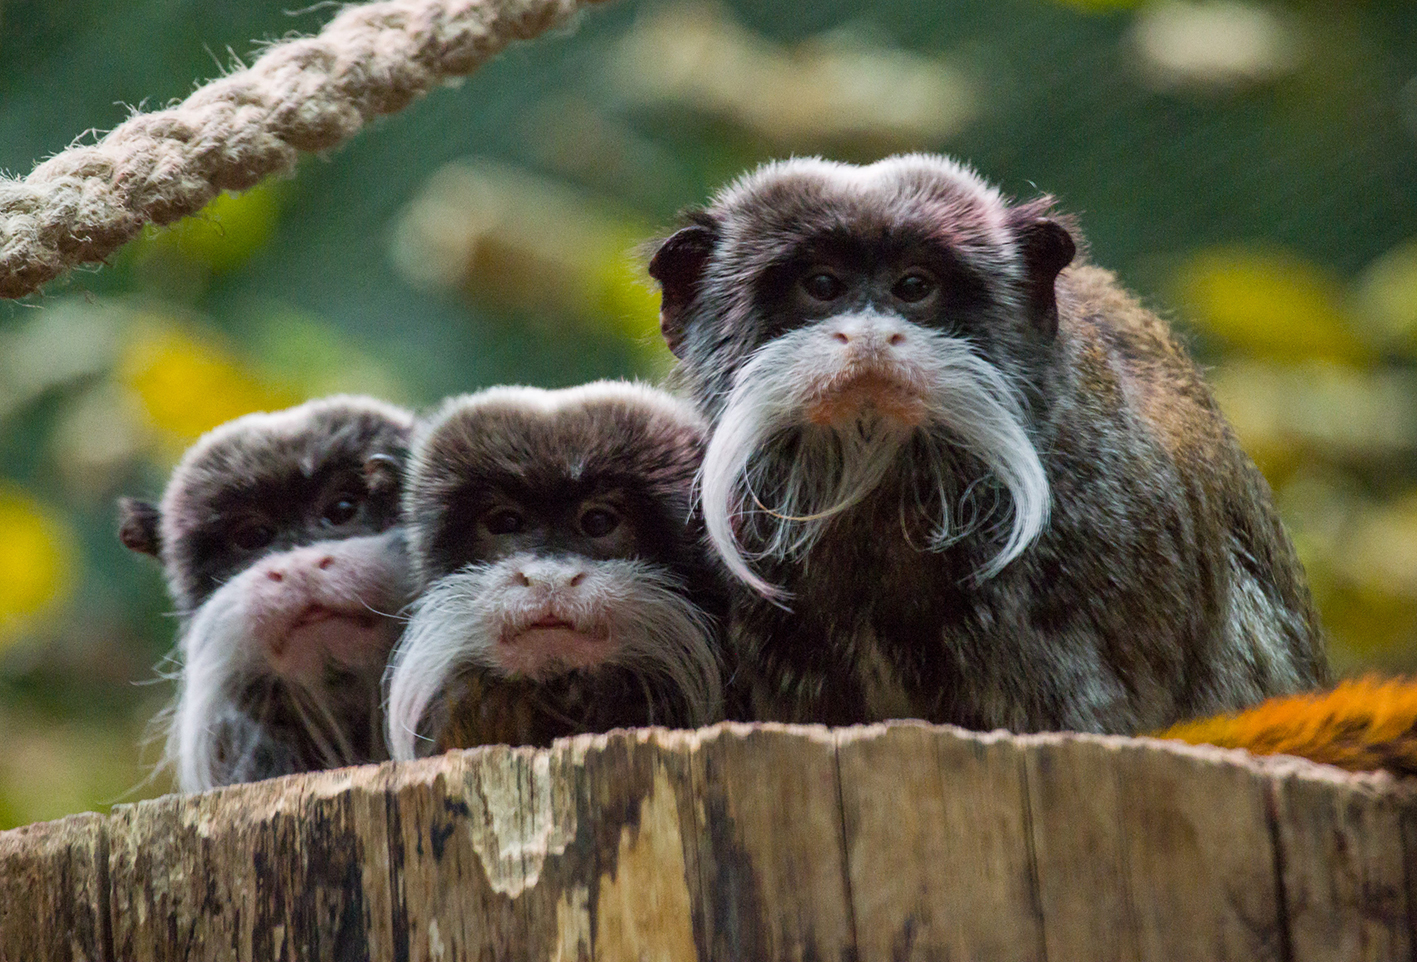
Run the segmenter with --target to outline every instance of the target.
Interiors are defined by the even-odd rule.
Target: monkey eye
[[[845,292],[846,286],[836,275],[828,271],[818,270],[804,277],[801,282],[801,286],[805,293],[814,300],[826,302],[837,299]]]
[[[936,290],[937,285],[933,277],[920,270],[914,270],[901,277],[891,289],[892,295],[902,301],[909,303],[915,303],[925,299]]]
[[[483,525],[491,535],[504,535],[517,533],[523,530],[525,526],[525,517],[519,510],[509,507],[500,507],[492,510],[483,517]]]
[[[363,498],[359,495],[351,492],[346,492],[336,497],[325,506],[321,516],[321,521],[328,526],[337,527],[348,523],[356,516]]]
[[[228,541],[241,551],[254,551],[269,545],[275,538],[275,527],[263,518],[248,518],[234,525],[228,536]]]
[[[580,515],[579,524],[582,533],[591,538],[599,538],[607,536],[619,526],[621,519],[615,512],[603,507],[593,507],[585,511]]]

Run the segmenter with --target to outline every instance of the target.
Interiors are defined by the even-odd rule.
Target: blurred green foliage
[[[726,180],[769,157],[818,151],[861,162],[900,149],[942,150],[968,159],[1015,196],[1048,191],[1081,217],[1092,255],[1175,320],[1212,372],[1219,398],[1268,477],[1310,571],[1342,671],[1417,669],[1417,10],[1409,0],[1254,2],[1247,0],[739,0],[730,6],[624,2],[591,11],[577,30],[516,47],[476,76],[377,124],[331,156],[305,160],[292,178],[216,199],[200,216],[145,234],[100,270],[80,272],[23,303],[0,303],[0,828],[159,792],[168,785],[140,748],[146,723],[172,694],[159,672],[174,632],[156,565],[126,553],[113,535],[116,494],[157,495],[172,462],[201,431],[238,413],[347,389],[418,404],[497,382],[567,385],[602,376],[658,376],[668,364],[636,246]],[[256,41],[319,29],[327,5],[290,12],[284,2],[5,0],[0,21],[0,168],[17,174],[76,139],[121,122],[132,105],[162,105],[256,50]]]

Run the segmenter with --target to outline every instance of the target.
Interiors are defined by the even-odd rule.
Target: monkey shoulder
[[[1191,675],[1215,676],[1198,687],[1216,709],[1321,681],[1327,676],[1320,629],[1300,563],[1278,517],[1267,482],[1242,449],[1198,368],[1163,320],[1140,304],[1106,269],[1082,266],[1065,271],[1059,282],[1060,335],[1072,389],[1060,392],[1054,441],[1048,453],[1054,493],[1054,538],[1068,553],[1104,533],[1110,547],[1098,561],[1131,572],[1137,598],[1164,615],[1217,607],[1197,620]]]
[[[1144,432],[1176,461],[1200,461],[1210,475],[1219,466],[1229,467],[1239,448],[1201,372],[1165,321],[1124,288],[1113,273],[1090,264],[1067,269],[1059,279],[1060,338],[1074,379],[1069,399],[1095,418],[1100,409],[1125,410],[1133,428]]]

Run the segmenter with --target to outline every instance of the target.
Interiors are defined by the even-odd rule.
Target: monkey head
[[[1051,376],[1049,346],[1059,323],[1053,281],[1076,253],[1073,237],[1042,202],[1012,207],[971,171],[943,157],[910,154],[862,167],[817,160],[794,160],[767,165],[726,189],[657,249],[649,270],[662,286],[662,331],[681,365],[677,376],[715,426],[702,468],[702,505],[708,534],[735,576],[768,598],[784,597],[752,564],[798,564],[835,516],[872,495],[891,478],[902,501],[934,511],[928,545],[939,549],[977,531],[988,536],[992,549],[979,559],[979,575],[996,574],[1042,531],[1049,509],[1048,483],[1031,434],[1034,410]]]
[[[381,674],[402,626],[397,616],[411,598],[411,581],[398,518],[402,464],[413,420],[410,413],[370,398],[340,396],[306,403],[282,412],[250,414],[212,430],[191,447],[176,467],[159,506],[131,498],[120,501],[120,537],[126,546],[161,559],[181,624],[178,646],[179,693],[169,721],[167,753],[185,790],[386,758],[378,712]]]
[[[423,590],[389,669],[389,742],[394,758],[490,742],[542,744],[554,736],[639,724],[699,725],[719,712],[721,688],[714,631],[714,581],[693,517],[692,485],[702,452],[703,423],[688,405],[650,387],[626,383],[601,382],[559,391],[507,386],[451,399],[416,433],[403,502],[411,561]]]

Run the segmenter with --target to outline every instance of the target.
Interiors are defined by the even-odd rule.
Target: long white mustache
[[[910,354],[914,373],[924,386],[925,418],[917,429],[879,418],[841,428],[814,426],[803,416],[811,387],[837,372],[822,370],[834,355],[828,319],[770,340],[741,367],[708,445],[699,480],[707,533],[731,573],[766,598],[782,602],[789,595],[754,572],[752,561],[799,559],[812,549],[834,517],[857,504],[874,491],[907,453],[925,452],[910,468],[925,473],[939,503],[927,506],[938,515],[926,549],[939,551],[963,538],[998,512],[1011,506],[1011,523],[1002,547],[976,575],[991,578],[1027,548],[1047,524],[1050,487],[1027,429],[1020,392],[1000,370],[977,354],[966,340],[909,324],[911,338],[922,345]],[[971,455],[1009,492],[1009,506],[980,504],[984,478],[958,477],[958,453]],[[754,532],[752,550],[742,545],[740,530]],[[795,453],[785,474],[777,453]]]
[[[511,577],[525,556],[490,564],[475,564],[435,581],[417,601],[387,674],[387,740],[394,760],[418,758],[419,746],[431,747],[431,740],[420,734],[445,722],[436,703],[460,672],[471,667],[502,674],[491,654],[506,627],[526,604]],[[617,645],[605,664],[624,667],[641,676],[665,679],[676,690],[688,725],[697,726],[716,719],[722,710],[722,680],[711,620],[682,595],[673,579],[655,565],[629,560],[590,561],[587,576],[575,590],[571,603],[559,606],[563,615],[577,622],[599,623],[609,616],[610,637]]]

